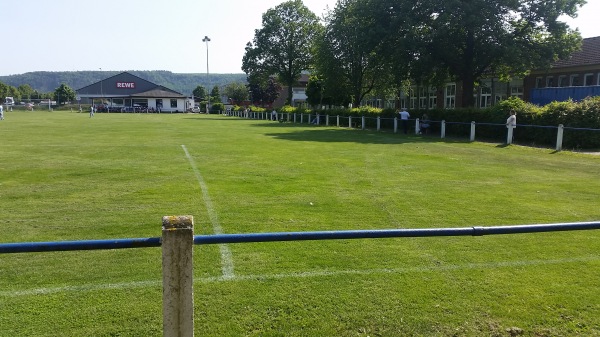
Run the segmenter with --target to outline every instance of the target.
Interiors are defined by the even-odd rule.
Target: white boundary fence
[[[334,116],[316,114],[294,113],[277,113],[274,115],[269,112],[260,112],[228,111],[224,115],[243,118],[265,120],[276,120],[280,122],[287,122],[303,124],[323,125],[323,119],[325,120],[324,125],[329,126],[356,128],[363,130],[367,130],[366,123],[367,116],[342,116],[338,115]],[[474,121],[470,123],[458,122],[449,122],[443,121],[429,121],[430,123],[440,123],[440,138],[446,138],[446,129],[447,125],[470,125],[469,141],[475,141],[476,137],[476,130],[478,125],[486,125],[506,127],[506,144],[511,145],[514,140],[514,131],[515,127],[557,129],[555,150],[560,152],[563,148],[563,142],[564,130],[593,131],[600,132],[600,129],[567,127],[562,124],[555,126],[543,126],[518,124],[515,126],[506,126],[505,124],[485,123],[478,123]],[[393,120],[393,132],[398,133],[399,118],[385,118],[377,117],[372,119],[376,119],[376,131],[382,130],[382,120]],[[421,129],[420,119],[408,119],[414,123],[415,134],[419,134],[422,130]]]

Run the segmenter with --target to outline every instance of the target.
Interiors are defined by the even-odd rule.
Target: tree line
[[[313,105],[320,104],[344,106],[350,103],[357,107],[368,94],[382,97],[398,97],[412,85],[438,87],[449,81],[462,83],[462,106],[473,106],[475,85],[483,78],[496,77],[503,81],[524,76],[532,69],[544,69],[557,60],[565,58],[579,48],[582,40],[580,34],[558,19],[563,15],[575,17],[579,8],[586,0],[552,1],[538,0],[338,0],[334,8],[329,10],[321,20],[299,0],[290,0],[268,10],[262,16],[262,28],[256,30],[253,40],[247,44],[242,67],[251,86],[266,87],[269,79],[275,76],[279,82],[288,87],[287,100],[291,102],[292,88],[303,71],[310,71],[311,76],[307,90],[308,102]]]

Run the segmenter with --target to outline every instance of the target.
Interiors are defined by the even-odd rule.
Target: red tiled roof
[[[600,65],[600,37],[589,38],[583,39],[581,50],[575,52],[567,59],[558,61],[553,64],[551,68],[558,68],[578,66],[589,65]]]

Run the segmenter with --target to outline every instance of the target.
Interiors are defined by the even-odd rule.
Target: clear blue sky
[[[0,54],[0,75],[19,74],[34,71],[66,71],[101,70],[110,71],[141,70],[166,70],[178,73],[206,73],[207,46],[201,41],[205,35],[211,39],[208,45],[209,73],[241,73],[241,63],[246,43],[252,40],[255,30],[262,27],[261,21],[263,13],[279,4],[283,0],[219,0],[215,1],[179,0],[162,1],[148,0],[106,0],[98,1],[62,0],[43,1],[37,0],[0,0],[0,29],[3,33],[3,45]],[[588,0],[588,4],[580,9],[578,19],[566,20],[573,28],[578,27],[584,37],[600,36],[600,27],[597,23],[597,15],[600,11],[600,0]],[[304,0],[305,5],[319,16],[323,15],[327,6],[333,8],[337,0]]]

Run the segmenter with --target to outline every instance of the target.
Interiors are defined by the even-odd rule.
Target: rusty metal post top
[[[193,229],[193,216],[189,215],[183,215],[181,216],[163,216],[162,221],[162,226],[163,230],[186,229]]]

